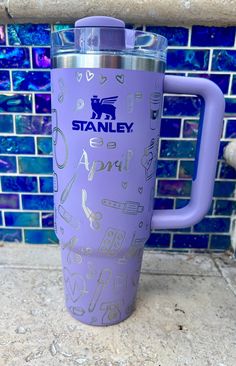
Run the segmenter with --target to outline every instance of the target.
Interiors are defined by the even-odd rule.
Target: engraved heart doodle
[[[141,195],[143,191],[143,187],[138,187],[138,191]]]
[[[124,84],[124,75],[122,74],[118,74],[117,76],[116,74],[116,79],[119,83]]]
[[[82,78],[82,73],[81,72],[77,72],[76,75],[77,81],[80,82]]]
[[[107,77],[103,75],[101,75],[100,80],[100,84],[102,85],[107,81]]]
[[[67,294],[72,301],[75,302],[82,298],[85,294],[89,293],[88,292],[86,288],[86,283],[84,279],[80,274],[76,273],[71,273],[68,268],[64,267],[64,278],[65,286]]]
[[[128,182],[126,182],[122,181],[122,188],[126,189],[128,185]]]
[[[93,73],[88,70],[86,72],[86,77],[87,81],[89,81],[93,79],[94,75],[94,73]]]

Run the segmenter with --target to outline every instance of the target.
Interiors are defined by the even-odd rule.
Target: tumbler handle
[[[200,96],[204,99],[204,112],[202,120],[199,125],[195,166],[195,172],[192,183],[191,196],[190,202],[184,208],[169,210],[154,210],[152,220],[152,229],[167,229],[188,227],[195,224],[201,220],[208,211],[211,204],[214,186],[215,175],[217,163],[221,133],[222,131],[224,110],[225,106],[224,96],[218,86],[214,83],[206,79],[192,77],[170,76],[165,76],[164,83],[164,92],[167,93],[195,95]]]

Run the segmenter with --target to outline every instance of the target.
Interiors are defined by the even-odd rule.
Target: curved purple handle
[[[198,163],[196,173],[196,178],[192,181],[191,199],[188,205],[180,209],[168,210],[154,210],[152,220],[152,229],[166,229],[187,227],[197,223],[203,218],[208,211],[211,204],[214,186],[215,175],[221,134],[222,130],[224,110],[225,106],[224,97],[221,91],[216,84],[206,79],[175,76],[166,76],[164,82],[164,92],[168,93],[197,95],[203,97],[205,104],[202,128],[199,144]]]

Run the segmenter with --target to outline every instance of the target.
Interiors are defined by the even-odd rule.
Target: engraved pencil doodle
[[[80,306],[71,306],[70,305],[69,310],[72,314],[73,315],[76,317],[79,317],[84,315],[85,314],[85,310]]]
[[[94,212],[86,205],[87,199],[87,191],[84,189],[82,189],[82,207],[85,214],[85,215],[89,221],[90,225],[91,228],[95,230],[99,230],[100,226],[100,221],[102,218],[102,214],[99,212]]]
[[[95,74],[89,70],[87,70],[86,73],[86,78],[88,82],[92,80],[94,78]]]
[[[141,160],[141,164],[144,168],[146,181],[152,178],[156,173],[156,148],[155,139],[153,138],[148,146],[144,149],[144,153]]]
[[[151,130],[153,130],[157,129],[158,125],[158,120],[160,111],[161,101],[161,94],[157,92],[153,92],[150,96],[150,126]]]
[[[68,250],[67,259],[67,263],[69,264],[74,263],[78,264],[82,263],[82,258],[78,251],[77,252],[76,248],[75,248],[78,241],[78,238],[75,236],[73,236],[73,237],[66,242],[67,243],[62,244],[62,248],[63,250],[66,249]]]
[[[115,228],[109,227],[106,232],[98,251],[104,255],[109,256],[116,256],[121,249],[126,233],[123,231]]]
[[[113,324],[119,322],[121,315],[120,307],[119,303],[113,302],[105,302],[101,304],[100,309],[104,311],[104,313],[102,317],[102,322],[104,325],[107,324]]]
[[[69,269],[65,266],[63,271],[64,277],[65,287],[67,291],[67,293],[70,298],[74,303],[81,299],[83,297],[88,293],[86,285],[86,281],[81,274],[74,272],[76,273],[71,273]]]
[[[102,75],[100,77],[100,84],[102,85],[106,82],[108,78],[106,76]]]
[[[54,170],[53,173],[53,188],[54,192],[58,192],[58,177],[56,172]]]
[[[98,148],[102,146],[103,146],[103,138],[101,137],[93,137],[95,138],[91,138],[89,141],[90,145],[90,147],[94,148]]]
[[[118,83],[123,84],[124,84],[125,80],[124,78],[124,74],[117,74],[116,77],[115,77],[118,82]]]
[[[84,107],[85,103],[83,99],[82,98],[78,98],[76,102],[76,105],[75,110],[82,110]]]
[[[78,82],[80,82],[82,78],[83,74],[80,72],[76,72],[76,78]]]
[[[67,199],[71,191],[73,186],[77,179],[79,173],[78,168],[78,166],[75,172],[71,178],[66,185],[63,191],[62,192],[60,199],[61,204],[65,204],[64,203]]]
[[[127,288],[127,283],[128,281],[127,274],[123,273],[119,273],[121,274],[116,275],[114,279],[114,289],[117,290],[123,290]]]
[[[54,156],[56,164],[59,169],[63,169],[66,166],[68,158],[68,146],[66,138],[63,132],[58,126],[58,118],[57,111],[56,109],[52,109],[52,117],[54,121],[54,126],[52,132],[52,139],[54,147]],[[61,158],[62,155],[63,157],[62,150],[63,150],[61,146],[60,145],[60,150],[59,152],[57,151],[58,147],[58,143],[59,137],[64,148],[64,159]],[[60,159],[59,156],[59,154],[60,155]]]
[[[134,215],[136,215],[143,212],[144,208],[139,202],[131,201],[120,202],[108,199],[102,199],[102,204],[107,207],[119,210],[121,210],[123,214]]]
[[[72,227],[77,230],[79,229],[80,225],[79,220],[74,217],[61,205],[58,206],[58,211],[60,215],[64,220],[66,222]]]
[[[134,233],[132,237],[131,243],[125,255],[122,257],[118,259],[118,263],[123,264],[127,263],[128,260],[135,257],[139,257],[142,256],[143,250],[144,245],[147,240],[147,238],[145,237],[140,238],[136,238],[136,233]]]
[[[58,81],[58,85],[60,90],[58,95],[58,99],[57,97],[59,103],[62,103],[64,100],[64,83],[63,79],[60,78]]]
[[[112,274],[111,270],[108,268],[104,268],[100,273],[95,290],[92,296],[91,302],[90,302],[88,310],[89,312],[93,312],[100,298],[104,288],[105,287],[108,285],[110,278]]]

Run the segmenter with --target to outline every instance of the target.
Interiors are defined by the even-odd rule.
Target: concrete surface
[[[236,24],[236,9],[234,0],[174,0],[132,0],[128,2],[125,0],[118,0],[114,1],[106,0],[80,0],[79,2],[76,0],[50,0],[39,0],[0,0],[0,18],[8,18],[8,22],[45,22],[49,21],[54,22],[58,21],[63,22],[72,22],[81,17],[92,15],[104,15],[113,16],[124,19],[126,22],[142,24],[166,24],[185,25],[193,24],[232,25]]]
[[[0,318],[0,366],[22,366],[26,365],[39,366],[75,365],[94,366],[235,366],[236,362],[236,262],[226,255],[187,255],[163,254],[156,252],[145,252],[136,308],[136,310],[131,317],[119,325],[103,328],[97,328],[81,324],[72,318],[65,310],[63,300],[63,288],[60,261],[59,248],[55,246],[6,245],[0,248],[0,282],[1,294],[0,303],[1,307]]]

